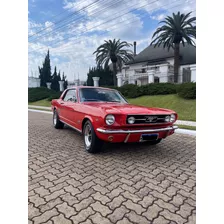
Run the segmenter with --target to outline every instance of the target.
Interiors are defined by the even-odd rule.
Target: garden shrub
[[[176,84],[168,83],[149,83],[151,84],[144,85],[140,87],[141,95],[161,95],[172,94],[176,94]]]
[[[175,94],[177,93],[176,89],[178,84],[166,83],[153,83],[145,85],[142,86],[138,86],[134,84],[127,84],[120,87],[106,87],[109,88],[116,89],[121,92],[121,94],[128,98],[134,98],[145,95],[162,95],[171,94]]]
[[[192,83],[187,83],[179,84],[177,87],[177,94],[181,97],[185,99],[196,99],[196,83],[190,82]]]
[[[49,100],[52,96],[52,98],[58,98],[59,95],[60,97],[60,92],[57,92],[53,90],[49,89],[45,87],[39,87],[37,88],[28,88],[28,102],[33,102],[44,99],[48,98]]]
[[[118,88],[118,89],[121,93],[124,96],[128,98],[135,98],[141,96],[141,94],[140,87],[134,84],[128,84],[124,85]]]
[[[52,93],[47,99],[48,101],[52,101],[54,99],[59,99],[62,93],[60,92],[55,92],[57,93]]]

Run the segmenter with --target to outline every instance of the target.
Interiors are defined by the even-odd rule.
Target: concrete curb
[[[51,107],[39,106],[32,105],[28,105],[28,109],[29,108],[33,109],[31,108],[42,109],[51,110]]]
[[[196,136],[196,131],[184,129],[178,129],[174,131],[177,133],[182,134],[186,134],[194,136]],[[52,115],[52,112],[48,111],[39,110],[31,109],[28,108],[28,111],[41,113],[50,114]]]
[[[44,113],[53,115],[51,114],[53,114],[52,111],[47,111],[41,110],[29,109],[28,107],[28,111],[35,112]]]

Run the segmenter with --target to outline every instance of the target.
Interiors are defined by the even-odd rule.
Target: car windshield
[[[97,88],[81,88],[80,91],[80,101],[83,102],[112,102],[123,103],[127,103],[127,102],[118,91],[114,90],[105,89]]]

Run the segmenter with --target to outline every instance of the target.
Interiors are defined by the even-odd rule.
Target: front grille
[[[129,124],[128,122],[128,118],[130,117],[134,117],[135,119],[134,125],[135,124],[153,124],[162,123],[166,123],[165,118],[168,115],[128,115],[126,121],[127,124]]]

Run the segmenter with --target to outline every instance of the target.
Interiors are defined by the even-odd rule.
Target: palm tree
[[[153,35],[152,39],[154,38],[156,39],[152,40],[151,45],[155,43],[154,47],[159,46],[162,44],[164,48],[168,48],[168,52],[170,48],[174,48],[174,82],[177,83],[178,81],[178,75],[180,59],[179,49],[180,47],[180,43],[182,43],[184,47],[186,43],[195,46],[195,43],[193,39],[194,37],[196,40],[196,27],[195,23],[196,21],[196,17],[189,17],[192,12],[185,14],[180,14],[180,12],[176,13],[178,14],[173,13],[172,16],[167,16],[164,21],[159,22],[165,24],[157,29]]]
[[[127,49],[122,49],[125,48],[132,46],[132,44],[125,42],[127,41],[122,41],[114,39],[115,40],[104,41],[105,43],[99,46],[93,54],[96,54],[96,61],[98,66],[104,65],[105,68],[108,67],[109,62],[111,61],[113,65],[113,78],[114,86],[116,86],[117,80],[116,76],[117,72],[117,69],[121,70],[121,68],[122,64],[127,62],[132,59],[133,59],[133,53],[132,51]]]

